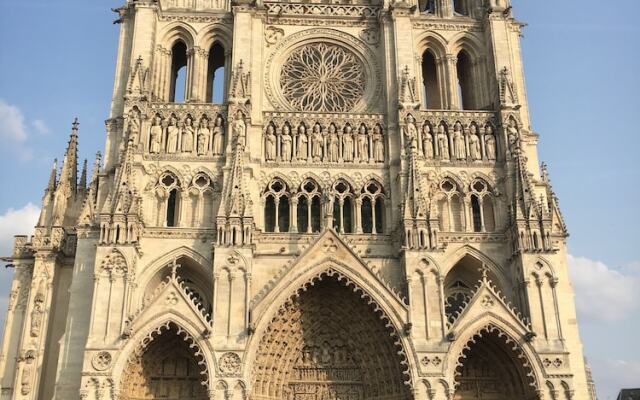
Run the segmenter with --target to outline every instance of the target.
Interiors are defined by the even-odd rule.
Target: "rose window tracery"
[[[366,89],[366,83],[364,67],[359,58],[352,52],[338,45],[327,43],[315,43],[297,49],[291,53],[285,62],[281,71],[280,82],[282,93],[293,108],[303,111],[330,112],[346,112],[352,110],[362,98]]]

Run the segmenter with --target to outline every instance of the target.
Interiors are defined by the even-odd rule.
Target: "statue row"
[[[271,122],[266,128],[264,135],[265,161],[292,162],[366,163],[383,163],[385,158],[385,150],[383,129],[381,125],[377,124],[370,129],[363,123],[356,131],[348,122],[341,130],[334,122],[325,128],[317,122],[309,133],[305,124],[301,124],[294,131],[289,123],[285,123],[282,128],[278,128]]]
[[[407,147],[410,152],[414,151],[428,159],[438,159],[446,161],[479,161],[484,160],[495,161],[497,157],[497,143],[493,126],[487,123],[484,127],[471,124],[466,132],[460,122],[455,123],[451,130],[444,122],[438,125],[435,132],[431,123],[425,122],[419,130],[413,116],[409,115],[406,119],[406,125],[403,129]]]
[[[164,121],[160,115],[156,115],[152,121],[149,133],[148,152],[151,154],[177,154],[202,156],[221,155],[224,153],[225,141],[225,126],[224,119],[219,115],[211,122],[207,116],[203,116],[199,122],[195,122],[193,118],[188,114],[183,121],[179,121],[175,115],[172,115]]]

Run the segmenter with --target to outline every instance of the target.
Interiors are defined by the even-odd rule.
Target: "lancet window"
[[[449,232],[458,232],[463,230],[463,216],[462,193],[458,185],[452,179],[446,179],[441,182],[438,197],[438,213],[440,228],[442,231]]]
[[[226,89],[225,85],[226,79],[226,70],[225,66],[226,62],[225,49],[219,42],[215,42],[212,46],[208,54],[208,66],[207,75],[208,79],[207,84],[207,90],[206,99],[211,103],[220,104],[224,103],[224,99],[226,94]]]
[[[175,175],[170,172],[167,172],[161,177],[156,190],[158,205],[158,226],[173,227],[179,226],[180,222],[181,200],[181,189],[178,180]]]
[[[209,227],[213,222],[213,194],[214,196],[213,186],[209,177],[205,173],[200,173],[194,177],[189,192],[190,207],[189,207],[191,226],[198,227]]]
[[[470,110],[477,109],[476,101],[474,92],[475,88],[474,84],[478,84],[474,81],[472,60],[467,52],[463,50],[458,54],[456,66],[458,83],[459,103],[462,110]]]
[[[264,213],[265,229],[266,232],[288,232],[290,227],[290,192],[285,182],[280,179],[273,179],[270,183],[264,193],[263,198],[265,206],[265,215]]]
[[[440,109],[444,108],[442,103],[441,94],[441,86],[438,74],[438,68],[435,56],[431,50],[427,50],[423,53],[422,60],[423,95],[423,106],[427,109]]]
[[[455,14],[460,15],[469,15],[469,0],[453,0],[453,9]]]
[[[171,69],[169,98],[169,102],[184,102],[186,98],[188,61],[187,48],[186,44],[179,39],[173,46],[171,50]]]
[[[473,223],[473,228],[474,232],[491,232],[495,230],[496,226],[495,220],[494,199],[488,185],[484,180],[478,179],[471,186],[471,211]]]
[[[318,185],[314,180],[308,178],[301,186],[296,198],[297,203],[296,207],[297,213],[297,228],[300,233],[313,233],[321,231],[321,196],[322,194]]]
[[[375,181],[371,181],[363,187],[359,202],[361,217],[361,226],[364,233],[378,234],[384,232],[384,216],[385,210],[384,206],[385,196],[381,185]]]
[[[353,190],[349,184],[342,180],[340,180],[333,185],[333,225],[335,230],[341,233],[354,233],[353,225],[354,221],[353,217],[354,213],[354,195]]]

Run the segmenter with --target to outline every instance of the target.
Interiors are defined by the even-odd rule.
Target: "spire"
[[[57,159],[54,159],[46,191],[48,193],[52,193],[55,191],[57,184]]]
[[[77,190],[77,174],[78,164],[77,160],[78,146],[78,133],[79,123],[77,117],[72,124],[72,128],[68,145],[64,156],[60,179],[59,186],[68,186],[72,194]]]

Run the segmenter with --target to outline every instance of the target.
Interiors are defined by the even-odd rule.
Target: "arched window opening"
[[[453,0],[453,5],[454,13],[460,15],[469,15],[468,5],[467,4],[467,0]]]
[[[207,78],[208,76],[207,91],[207,98],[210,103],[219,104],[224,103],[225,87],[225,51],[223,46],[219,43],[215,41],[209,52]]]
[[[421,7],[421,11],[426,13],[429,14],[434,14],[435,12],[435,0],[421,0],[420,3]]]
[[[372,180],[363,187],[360,199],[360,214],[361,218],[360,220],[363,233],[370,233],[374,234],[383,233],[384,229],[383,225],[384,207],[384,194],[381,186],[377,181]]]
[[[373,208],[371,198],[367,197],[363,197],[361,208],[362,212],[362,228],[364,233],[373,233],[374,224],[373,217]]]
[[[471,195],[471,203],[473,223],[473,228],[474,232],[482,232],[482,225],[483,227],[482,219],[480,201],[476,195]]]
[[[166,224],[167,227],[176,227],[178,224],[178,218],[179,200],[178,193],[177,189],[174,189],[169,192],[169,195],[167,201]]]
[[[309,208],[309,204],[306,197],[303,196],[299,198],[297,206],[297,224],[299,232],[306,233],[310,233],[310,227],[309,223],[310,217]]]
[[[311,210],[311,222],[312,220],[311,226],[314,233],[320,232],[321,228],[321,200],[319,196],[317,196],[312,199]]]
[[[474,110],[475,104],[473,89],[473,74],[472,72],[473,64],[469,55],[465,51],[461,51],[458,55],[457,60],[457,74],[458,82],[459,106],[464,110]]]
[[[274,179],[268,186],[263,196],[265,207],[265,232],[288,232],[290,228],[290,209],[289,192],[285,183],[279,179]]]
[[[289,198],[285,196],[282,196],[278,204],[278,228],[279,232],[289,232],[290,224],[290,213]]]
[[[384,233],[384,199],[380,197],[376,199],[375,208],[374,206],[375,214],[375,228],[377,233]]]
[[[447,232],[457,232],[462,231],[463,225],[463,208],[461,194],[457,184],[453,181],[449,179],[444,179],[440,185],[440,192],[438,196],[438,215],[440,226],[440,230]]]
[[[298,226],[298,231],[304,233],[314,233],[320,231],[320,222],[321,218],[320,214],[321,210],[320,203],[320,199],[321,193],[318,185],[315,181],[308,179],[302,183],[298,196],[297,216]]]
[[[459,232],[463,230],[463,209],[461,196],[459,194],[455,194],[451,196],[450,202],[451,222],[451,227],[453,232]]]
[[[266,196],[265,211],[265,232],[274,232],[276,224],[276,205],[274,196],[270,195]]]
[[[352,199],[349,197],[344,198],[343,211],[342,209],[343,214],[344,228],[344,233],[353,233],[353,208]]]
[[[443,108],[442,105],[440,93],[440,86],[438,82],[438,76],[436,60],[432,52],[428,50],[424,52],[422,59],[423,94],[423,106],[429,109],[439,109]]]
[[[173,45],[171,52],[172,56],[171,73],[171,81],[169,98],[169,102],[173,102],[180,103],[185,101],[186,97],[187,68],[188,62],[187,51],[187,47],[185,43],[180,40]]]
[[[472,193],[471,198],[471,203],[474,232],[492,232],[496,229],[493,197],[488,184],[483,179],[477,179],[471,186]]]
[[[333,202],[333,222],[335,230],[341,233],[353,233],[353,192],[349,184],[343,181],[338,181],[333,187],[335,194]]]
[[[492,196],[488,195],[483,198],[482,209],[483,219],[484,223],[485,231],[492,232],[496,230],[496,226],[494,210],[493,200]]]

